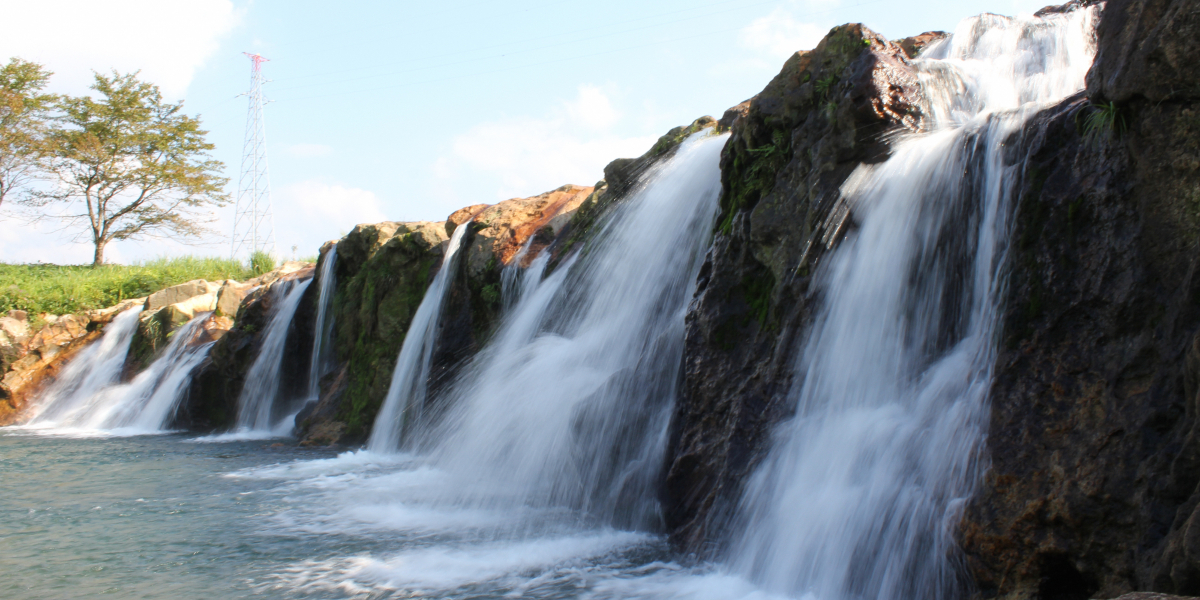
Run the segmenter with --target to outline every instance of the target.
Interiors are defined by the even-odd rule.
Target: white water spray
[[[307,279],[299,282],[288,282],[280,291],[284,296],[275,309],[265,333],[265,338],[259,353],[247,373],[245,383],[238,400],[238,409],[237,432],[272,432],[287,425],[285,420],[276,421],[275,409],[280,383],[280,373],[289,331],[301,298],[313,279]]]
[[[375,421],[368,442],[368,449],[374,452],[394,452],[400,449],[409,416],[418,416],[425,403],[429,375],[442,307],[452,279],[456,271],[457,260],[462,238],[470,225],[470,221],[457,226],[446,249],[441,266],[426,292],[407,330],[383,405]]]
[[[100,340],[91,344],[65,365],[55,382],[38,398],[26,423],[33,425],[52,425],[75,413],[88,410],[90,406],[102,401],[101,392],[119,382],[131,342],[137,330],[139,316],[144,307],[139,306],[122,312],[107,326]]]
[[[989,14],[965,21],[952,37],[927,50],[926,59],[914,61],[933,106],[934,133],[899,140],[892,157],[882,165],[860,168],[842,187],[860,225],[825,262],[818,276],[824,299],[796,368],[795,417],[777,431],[775,447],[748,485],[743,504],[745,530],[730,550],[733,567],[774,592],[811,595],[822,600],[941,598],[956,596],[953,533],[961,506],[975,488],[982,464],[981,451],[987,424],[987,396],[991,383],[1011,198],[1021,166],[1004,163],[1004,146],[1038,110],[1081,89],[1091,60],[1095,9],[1037,19],[1010,19]]]
[[[43,409],[27,423],[30,427],[97,431],[127,435],[154,433],[163,431],[185,393],[195,368],[207,355],[212,343],[201,343],[197,340],[210,313],[205,313],[194,318],[174,333],[164,353],[130,382],[123,384],[117,383],[137,321],[138,311],[126,311],[118,319],[131,314],[133,323],[115,321],[106,335],[125,340],[108,347],[101,342],[94,357],[82,356],[67,366],[69,370],[90,370],[94,383],[104,378],[108,382],[101,388],[83,384],[69,393],[55,389],[42,400]],[[96,357],[107,352],[109,361],[96,361]],[[69,377],[64,377],[63,382],[67,386]]]
[[[492,508],[532,506],[557,506],[578,509],[601,522],[630,527],[653,527],[659,520],[654,489],[682,356],[684,315],[711,230],[720,188],[719,155],[726,137],[702,132],[685,142],[674,157],[650,171],[585,249],[544,280],[528,284],[489,345],[468,365],[448,395],[449,412],[443,426],[427,433],[429,440],[437,440],[433,459],[455,479],[439,501]]]
[[[329,363],[329,341],[334,321],[330,312],[334,291],[336,287],[336,269],[337,247],[335,243],[330,249],[325,257],[318,275],[319,280],[318,311],[314,331],[313,347],[309,366],[308,401],[316,401],[319,397],[319,383]]]

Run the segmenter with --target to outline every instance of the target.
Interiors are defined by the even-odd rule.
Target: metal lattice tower
[[[275,242],[266,146],[266,136],[263,109],[265,102],[260,88],[264,82],[260,65],[268,59],[256,54],[245,53],[252,62],[252,83],[250,91],[245,94],[249,99],[244,148],[235,211],[231,257],[236,259],[242,252],[249,254],[256,251],[275,252]]]

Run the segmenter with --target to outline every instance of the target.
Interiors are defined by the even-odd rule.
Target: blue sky
[[[8,22],[25,24],[0,37],[0,60],[15,56],[41,62],[53,71],[52,92],[84,94],[93,70],[138,70],[203,121],[235,187],[244,135],[250,64],[243,51],[265,55],[268,145],[278,252],[284,257],[312,255],[323,241],[341,236],[357,223],[385,220],[441,220],[461,206],[537,194],[566,183],[593,184],[611,159],[641,154],[667,129],[706,114],[715,115],[760,91],[793,51],[811,48],[832,25],[859,21],[893,40],[930,30],[952,30],[960,19],[983,12],[1025,14],[1044,6],[1045,0],[935,0],[912,4],[883,0],[445,0],[439,3],[200,0],[0,0]],[[0,262],[90,263],[91,245],[21,223],[10,214],[0,213]],[[109,260],[120,263],[167,254],[228,255],[228,240],[216,236],[203,245],[122,242],[109,247]],[[227,237],[232,217],[232,207],[216,210],[214,229]]]

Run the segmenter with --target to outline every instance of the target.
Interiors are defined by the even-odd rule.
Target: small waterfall
[[[213,343],[197,343],[197,338],[203,331],[203,325],[211,313],[204,313],[194,318],[173,334],[172,339],[162,355],[129,383],[121,384],[117,382],[137,321],[139,309],[124,312],[118,319],[131,315],[132,324],[115,321],[106,335],[125,340],[107,348],[101,342],[97,354],[108,352],[111,359],[103,366],[83,355],[67,368],[84,370],[95,366],[93,384],[102,379],[108,381],[100,387],[82,385],[60,394],[49,394],[43,400],[44,409],[28,423],[32,426],[95,430],[131,434],[160,432],[164,429],[191,381],[193,371],[207,355]],[[114,369],[115,376],[102,375],[106,369]]]
[[[26,423],[33,425],[53,426],[68,416],[81,411],[85,412],[93,405],[103,400],[102,392],[119,381],[129,349],[138,325],[138,318],[143,308],[139,306],[122,312],[107,326],[101,339],[81,351],[78,356],[64,366],[56,381],[37,399],[36,408]]]
[[[280,374],[288,333],[301,298],[313,279],[306,279],[298,282],[294,281],[283,284],[277,293],[283,295],[282,300],[275,309],[265,333],[265,339],[257,357],[247,373],[245,384],[238,400],[237,430],[243,432],[273,432],[274,427],[287,424],[273,421],[280,382]]]
[[[329,363],[329,338],[334,322],[330,312],[334,291],[336,287],[336,274],[335,269],[337,254],[337,247],[335,243],[330,249],[325,257],[318,275],[319,281],[318,311],[314,331],[313,347],[310,362],[307,401],[316,401],[319,397],[319,380],[324,375]]]
[[[368,440],[368,449],[374,452],[394,452],[400,449],[409,413],[419,413],[425,402],[429,374],[442,306],[456,270],[457,258],[462,238],[470,225],[469,221],[456,227],[448,245],[440,268],[426,292],[408,328],[383,405],[376,419]]]
[[[682,356],[685,312],[711,231],[720,187],[719,156],[726,137],[702,132],[685,141],[675,156],[650,171],[592,240],[591,245],[542,281],[530,280],[489,345],[473,359],[449,393],[447,419],[423,438],[434,446],[433,459],[458,482],[443,491],[443,502],[507,510],[527,506],[563,506],[578,509],[603,523],[633,527],[654,527],[659,521],[655,487]],[[528,275],[539,279],[545,263],[531,265]]]
[[[1006,164],[1005,148],[1038,110],[1081,89],[1092,57],[1095,8],[1043,18],[1011,19],[990,14],[969,20],[915,63],[933,107],[934,131],[900,140],[891,158],[878,166],[860,168],[842,188],[859,226],[825,262],[817,276],[823,300],[796,367],[795,417],[778,429],[771,453],[748,484],[743,501],[744,531],[731,547],[730,564],[774,592],[833,600],[965,597],[957,586],[953,534],[962,504],[972,494],[985,462],[982,453],[996,340],[1011,203],[1021,165]]]
[[[521,264],[528,253],[536,236],[531,234],[523,246],[507,265],[501,270],[501,289],[502,311],[507,312],[517,303],[528,279],[529,269],[522,268]]]

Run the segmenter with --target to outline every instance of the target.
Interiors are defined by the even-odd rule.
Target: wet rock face
[[[259,351],[274,308],[283,298],[279,287],[265,285],[257,288],[245,297],[232,321],[227,317],[216,316],[206,324],[205,330],[216,342],[203,363],[197,368],[189,391],[169,427],[205,430],[224,429],[234,426],[237,416],[237,402],[247,374]]]
[[[1200,14],[1192,0],[1109,0],[1105,8],[1105,15],[1098,28],[1098,45],[1095,65],[1088,77],[1088,94],[1095,99],[1125,103],[1139,97],[1154,102],[1200,96],[1200,63],[1195,59],[1200,53]]]
[[[994,383],[987,448],[991,465],[979,492],[965,510],[960,536],[970,572],[982,597],[1058,599],[1110,598],[1132,590],[1153,590],[1186,595],[1200,595],[1200,414],[1200,168],[1200,94],[1185,90],[1163,97],[1179,72],[1137,61],[1167,59],[1167,49],[1194,43],[1179,3],[1110,1],[1099,27],[1100,54],[1090,76],[1092,98],[1079,95],[1044,113],[1027,132],[1021,148],[1028,153],[1010,244],[1010,276]],[[1111,99],[1125,99],[1112,126],[1089,126],[1087,118]]]
[[[387,223],[357,226],[339,242],[336,269],[337,284],[330,318],[335,319],[332,340],[335,361],[346,371],[334,387],[329,377],[322,383],[321,402],[326,410],[304,413],[310,419],[298,419],[297,425],[303,438],[319,423],[335,421],[344,425],[340,430],[331,425],[321,428],[324,436],[336,430],[348,440],[365,440],[387,392],[397,357],[410,323],[440,264],[448,239],[444,222]],[[311,297],[316,295],[316,284],[308,290]]]
[[[813,51],[794,54],[767,87],[746,105],[733,108],[721,122],[732,122],[732,135],[723,151],[721,208],[712,247],[699,276],[697,294],[688,312],[683,391],[673,419],[663,508],[673,544],[680,550],[706,555],[715,549],[744,481],[765,450],[769,428],[790,412],[785,397],[791,383],[792,363],[813,302],[808,283],[822,255],[837,242],[850,222],[837,190],[858,165],[884,160],[888,152],[884,134],[920,127],[923,101],[905,49],[858,24],[835,28]]]

